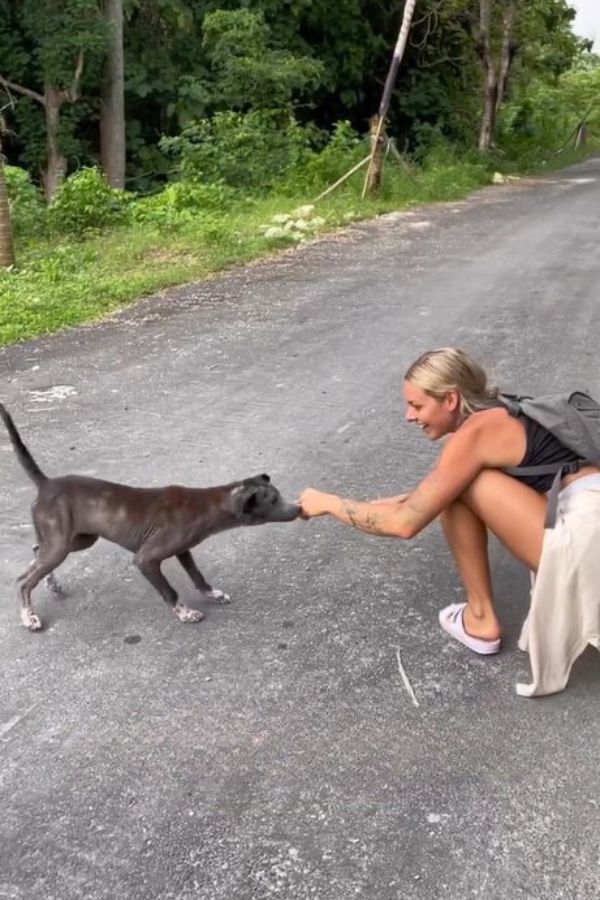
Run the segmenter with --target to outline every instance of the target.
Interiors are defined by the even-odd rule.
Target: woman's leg
[[[500,635],[500,624],[494,610],[487,550],[487,529],[489,528],[514,556],[533,571],[537,571],[541,554],[546,510],[546,498],[532,489],[498,470],[484,470],[456,501],[444,511],[441,517],[444,531],[466,590],[468,605],[463,618],[463,624],[468,634],[485,639],[494,639]]]
[[[485,469],[472,483],[461,496],[461,500],[495,535],[513,556],[535,573],[538,568],[542,549],[547,501],[545,496],[540,494],[516,479],[498,470]]]
[[[441,522],[446,539],[451,551],[460,577],[465,587],[467,606],[463,615],[463,625],[468,634],[486,640],[494,640],[501,636],[501,625],[494,608],[488,553],[488,537],[487,526],[468,506],[460,501],[456,501],[441,514]]]

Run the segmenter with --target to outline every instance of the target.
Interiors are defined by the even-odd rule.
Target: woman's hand
[[[311,488],[306,488],[301,494],[298,501],[301,506],[301,518],[308,519],[328,514],[329,506],[328,502],[331,495],[319,491]]]

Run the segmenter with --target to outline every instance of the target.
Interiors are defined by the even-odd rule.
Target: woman
[[[488,529],[533,573],[538,572],[545,536],[546,491],[551,487],[553,475],[517,478],[502,472],[502,468],[575,461],[578,457],[559,443],[551,433],[526,416],[515,417],[499,402],[497,389],[489,389],[485,371],[461,349],[445,348],[425,352],[406,372],[403,392],[407,405],[406,419],[419,427],[431,442],[448,437],[433,469],[411,493],[372,502],[360,502],[307,488],[300,497],[304,518],[327,515],[368,533],[410,539],[439,516],[466,593],[466,603],[450,605],[440,612],[440,624],[451,636],[479,654],[494,654],[500,650],[501,626],[494,604],[488,556]],[[580,480],[579,490],[585,487],[592,489],[600,513],[600,469],[585,464],[577,472],[563,476],[561,497],[568,486]]]

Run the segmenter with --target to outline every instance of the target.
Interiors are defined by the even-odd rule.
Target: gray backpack
[[[519,395],[501,394],[499,399],[513,415],[524,414],[548,430],[567,448],[581,458],[577,461],[563,464],[558,463],[534,466],[504,467],[505,473],[517,476],[556,474],[548,498],[548,505],[545,527],[550,528],[555,527],[558,497],[562,475],[576,472],[583,465],[600,465],[600,404],[584,392],[577,391],[569,394],[550,395],[534,398]]]

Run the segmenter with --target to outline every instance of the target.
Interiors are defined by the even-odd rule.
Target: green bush
[[[334,129],[320,152],[313,151],[298,162],[286,181],[291,189],[300,191],[307,190],[316,191],[333,183],[369,153],[368,139],[361,138],[348,121],[340,121],[335,124]]]
[[[180,136],[162,139],[161,148],[178,158],[182,178],[187,180],[205,182],[221,182],[231,187],[251,192],[261,192],[267,190],[283,178],[285,174],[309,158],[316,131],[301,126],[287,113],[281,110],[254,110],[246,113],[230,111],[217,113],[213,117],[199,120],[184,129]]]
[[[80,232],[92,229],[99,229],[125,222],[128,218],[133,195],[121,190],[111,188],[98,168],[83,168],[66,179],[60,186],[48,210],[48,220],[52,230],[67,233]]]
[[[178,228],[203,219],[210,219],[230,208],[237,198],[236,192],[221,181],[210,184],[202,184],[191,181],[179,181],[168,185],[158,194],[136,200],[131,207],[131,221],[162,227]]]
[[[213,110],[233,110],[239,112],[257,111],[267,109],[288,110],[302,98],[305,102],[310,99],[325,77],[325,66],[322,61],[308,56],[297,56],[278,43],[263,14],[244,9],[229,10],[217,9],[206,14],[203,20],[203,48],[208,57],[211,81]]]
[[[46,222],[46,207],[41,193],[31,180],[29,173],[21,168],[5,165],[4,170],[7,184],[12,227],[15,235],[26,237],[38,235],[43,232]]]
[[[592,58],[579,64],[561,75],[556,81],[551,83],[542,79],[534,79],[526,88],[516,92],[501,108],[498,131],[498,147],[514,164],[529,165],[572,147],[577,127],[580,123],[585,122],[590,143],[597,145],[600,141],[600,60]]]

